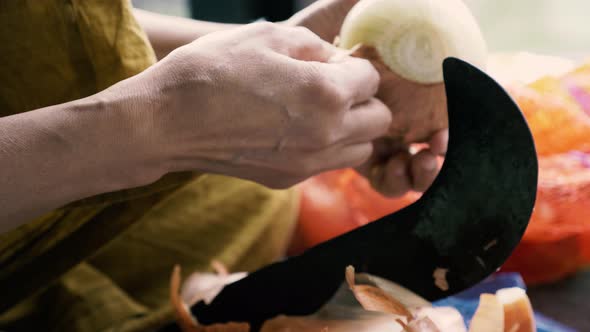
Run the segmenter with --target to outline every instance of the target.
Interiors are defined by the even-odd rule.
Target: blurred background
[[[574,59],[586,58],[590,52],[590,1],[586,0],[465,0],[478,20],[492,52],[526,51],[550,55],[565,56]],[[133,0],[134,6],[172,15],[222,22],[247,23],[263,17],[270,21],[279,21],[287,18],[295,11],[313,2],[313,0],[169,0],[165,1],[155,0]]]

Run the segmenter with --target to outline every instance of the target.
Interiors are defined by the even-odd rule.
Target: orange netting
[[[590,263],[590,64],[558,78],[547,77],[527,86],[515,86],[507,88],[521,108],[531,128],[537,147],[540,168],[538,198],[530,225],[521,243],[502,269],[520,272],[528,284],[551,282],[574,273],[581,267]],[[331,171],[315,177],[301,184],[302,197],[300,220],[290,252],[294,254],[407,206],[418,198],[419,194],[411,193],[399,199],[387,199],[374,191],[366,180],[352,170]]]

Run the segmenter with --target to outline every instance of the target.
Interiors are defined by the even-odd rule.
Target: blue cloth
[[[525,284],[519,273],[499,273],[494,275],[477,285],[454,296],[435,302],[434,305],[438,307],[445,306],[449,306],[457,308],[463,316],[467,327],[476,310],[479,302],[479,296],[483,293],[494,293],[498,290],[504,288],[519,287],[526,290]],[[538,313],[535,313],[537,332],[579,332],[554,321],[553,320]]]

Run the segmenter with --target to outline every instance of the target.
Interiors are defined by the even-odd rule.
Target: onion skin
[[[407,308],[399,301],[388,294],[383,290],[374,286],[368,285],[357,285],[355,279],[355,272],[354,267],[348,266],[346,269],[346,280],[350,289],[353,293],[355,297],[365,310],[392,314],[396,315],[405,316],[408,320],[412,320],[412,315],[408,308]]]
[[[342,25],[338,39],[339,46],[345,49],[352,50],[362,45],[353,55],[370,60],[381,75],[381,83],[377,96],[392,110],[393,122],[388,134],[400,144],[425,143],[435,133],[448,127],[445,90],[443,80],[443,60],[448,57],[456,57],[468,62],[484,70],[487,63],[487,46],[477,23],[469,10],[461,0],[360,0],[349,12]]]
[[[240,323],[232,322],[220,324],[216,324],[207,326],[200,325],[195,317],[193,317],[188,305],[184,301],[179,293],[180,291],[182,280],[180,265],[176,265],[173,270],[170,280],[170,286],[169,295],[171,304],[178,326],[182,332],[250,332],[250,327],[248,323]],[[228,277],[226,269],[219,277],[220,279],[224,279]],[[204,279],[200,279],[195,282],[203,282]],[[224,287],[222,286],[219,291]]]
[[[353,266],[347,266],[345,273],[346,284],[358,302],[357,306],[350,304],[350,297],[342,296],[346,289],[341,288],[333,299],[315,314],[307,316],[288,316],[280,315],[266,321],[261,328],[262,332],[320,331],[347,332],[365,331],[380,332],[466,332],[462,316],[457,309],[450,307],[432,307],[430,303],[398,285],[377,277],[366,274],[356,274]],[[469,332],[535,332],[535,325],[532,307],[525,291],[519,288],[505,288],[497,291],[496,295],[482,293],[478,308],[472,320]],[[204,326],[199,324],[197,319],[190,312],[188,306],[179,293],[182,280],[180,266],[175,266],[170,281],[170,301],[180,329],[184,332],[250,332],[250,324],[233,322]],[[209,279],[195,279],[197,289],[201,290],[203,295],[209,292],[208,287],[211,283]],[[230,275],[222,265],[217,266],[218,277],[222,280]]]

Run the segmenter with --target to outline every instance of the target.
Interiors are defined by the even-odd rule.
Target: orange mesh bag
[[[590,63],[582,66],[570,73],[564,76],[562,80],[564,85],[571,97],[579,106],[586,114],[590,115]]]
[[[299,221],[289,254],[299,254],[306,249],[345,233],[398,210],[410,204],[420,198],[418,193],[410,193],[400,198],[392,199],[386,198],[374,190],[366,179],[351,169],[345,169],[325,173],[311,178],[300,185],[301,193],[301,204]]]
[[[532,284],[553,282],[576,272],[581,266],[590,263],[590,242],[586,241],[590,238],[590,154],[579,152],[569,152],[540,158],[539,163],[540,168],[537,201],[529,226],[521,243],[502,269],[520,272],[527,283]]]
[[[524,114],[531,129],[536,144],[537,152],[540,156],[565,152],[573,150],[590,150],[590,119],[577,104],[573,103],[567,102],[565,97],[553,95],[543,94],[532,88],[525,86],[509,88],[509,92],[519,105]]]
[[[520,272],[528,284],[546,283],[556,281],[572,274],[590,263],[590,153],[590,104],[590,65],[585,65],[558,78],[546,77],[535,82],[526,87],[513,87],[508,89],[521,108],[532,130],[540,158],[539,163],[540,171],[537,203],[529,226],[522,241],[506,264],[502,269]]]

